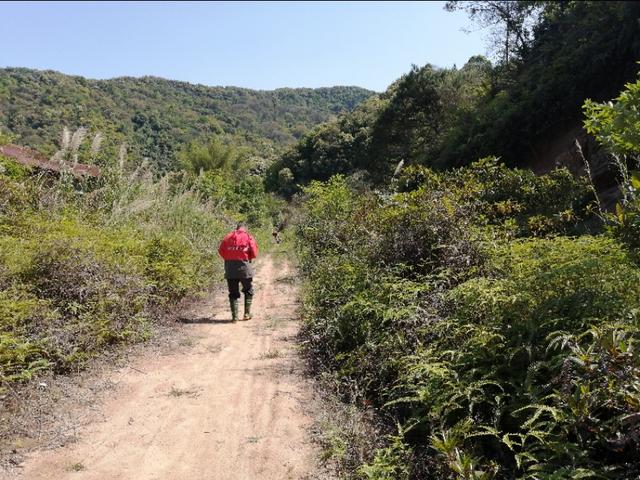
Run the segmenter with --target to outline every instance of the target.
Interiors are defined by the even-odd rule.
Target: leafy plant
[[[395,185],[399,193],[355,191],[345,177],[335,177],[325,183],[313,182],[306,188],[297,230],[302,271],[306,279],[302,341],[313,368],[333,373],[337,387],[348,400],[375,406],[381,414],[403,428],[359,473],[367,478],[573,478],[602,477],[633,478],[639,465],[627,455],[635,446],[635,426],[620,429],[622,418],[635,419],[634,397],[624,385],[636,385],[631,379],[637,363],[634,348],[640,302],[640,273],[631,254],[612,237],[584,235],[588,186],[561,170],[539,177],[524,171],[508,169],[493,159],[486,159],[467,168],[441,173],[414,167],[399,176]],[[565,235],[583,231],[579,238]]]
[[[585,101],[583,108],[585,113],[585,129],[596,137],[599,142],[609,151],[613,163],[619,176],[621,200],[617,205],[614,213],[605,213],[604,215],[613,233],[627,244],[636,249],[640,248],[640,171],[632,169],[640,165],[640,117],[638,113],[638,105],[640,101],[640,80],[634,83],[629,83],[614,102],[599,104],[589,100]]]

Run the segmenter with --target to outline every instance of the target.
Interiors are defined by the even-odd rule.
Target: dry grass
[[[77,462],[68,466],[67,469],[68,471],[75,472],[85,471],[86,470],[86,466],[81,462]]]
[[[206,347],[206,350],[210,353],[215,354],[219,353],[223,350],[224,346],[223,344],[219,343],[218,344],[210,345]]]
[[[362,465],[372,460],[374,452],[383,445],[382,439],[388,431],[381,419],[377,417],[372,409],[359,406],[352,403],[344,403],[335,392],[335,386],[331,379],[320,379],[317,385],[317,394],[314,401],[309,407],[311,416],[314,420],[311,429],[312,440],[319,445],[321,449],[320,461],[332,478],[357,478],[356,470]]]
[[[259,359],[261,360],[272,359],[276,359],[282,357],[283,355],[280,350],[274,349],[270,349],[260,355]]]
[[[199,395],[199,388],[195,387],[181,388],[173,386],[167,395],[168,396],[178,398],[182,397],[197,398]]]

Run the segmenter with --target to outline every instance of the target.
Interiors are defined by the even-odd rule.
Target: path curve
[[[104,405],[105,421],[88,425],[80,434],[80,442],[62,448],[34,453],[25,462],[21,479],[152,480],[213,479],[217,480],[306,479],[315,468],[314,460],[317,456],[306,432],[311,421],[301,408],[311,395],[308,387],[294,371],[297,363],[293,338],[298,327],[295,320],[296,294],[291,268],[285,260],[279,263],[268,256],[258,262],[253,321],[230,323],[226,293],[221,291],[188,314],[196,320],[188,325],[189,334],[185,350],[162,356],[148,354],[112,374],[118,388],[116,395]]]

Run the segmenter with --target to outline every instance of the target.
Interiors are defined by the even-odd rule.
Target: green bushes
[[[196,291],[211,282],[218,262],[196,250],[186,241],[170,234],[145,236],[142,232],[131,227],[105,228],[80,218],[83,214],[66,212],[49,219],[33,214],[0,236],[3,292],[6,296],[0,298],[0,328],[14,339],[14,346],[5,345],[6,362],[2,365],[2,382],[20,379],[10,372],[24,369],[23,376],[30,370],[29,364],[35,355],[56,371],[64,371],[110,345],[126,341],[141,341],[150,334],[153,307],[174,303],[189,293]],[[9,354],[27,346],[37,346],[30,356],[18,361]],[[23,299],[18,301],[11,295],[12,291],[23,292]],[[214,232],[210,241],[212,252],[218,238]]]
[[[82,367],[87,359],[117,343],[141,341],[149,337],[159,310],[207,287],[222,274],[217,252],[218,242],[229,227],[230,219],[242,217],[232,205],[224,208],[215,205],[194,187],[188,185],[180,173],[154,180],[144,165],[129,175],[118,168],[105,170],[105,178],[91,184],[63,176],[35,176],[6,159],[2,161],[4,174],[0,174],[0,390],[12,383],[28,380],[42,370],[64,372]],[[269,219],[260,210],[260,219],[267,223]]]
[[[561,391],[573,394],[583,391],[584,380],[571,365],[574,360],[565,347],[568,338],[586,338],[592,329],[628,329],[638,335],[637,314],[640,303],[639,272],[619,245],[610,240],[597,238],[526,240],[497,249],[488,263],[490,275],[471,279],[445,294],[447,305],[441,312],[442,320],[431,329],[429,340],[404,370],[410,373],[397,383],[407,386],[405,401],[412,406],[419,424],[436,436],[448,435],[458,439],[456,448],[485,467],[485,471],[492,471],[492,460],[500,477],[514,473],[525,478],[535,475],[549,479],[557,469],[568,467],[574,475],[579,468],[603,475],[610,470],[623,477],[630,465],[606,444],[615,439],[615,429],[604,435],[600,442],[589,442],[586,433],[580,438],[575,437],[573,413]],[[616,412],[606,412],[605,401],[589,412],[594,432],[604,433],[602,427],[637,411],[630,404]],[[620,396],[624,387],[615,371],[603,369],[601,381]],[[424,366],[439,366],[438,381],[434,382],[432,369]]]
[[[447,176],[446,184],[452,184],[461,201],[466,202],[472,201],[476,208],[476,223],[485,223],[498,227],[505,233],[513,237],[533,236],[542,237],[560,234],[580,234],[588,231],[588,220],[593,220],[590,210],[594,197],[587,180],[583,178],[575,178],[567,169],[555,169],[545,175],[539,176],[529,170],[508,168],[495,157],[489,157],[473,163],[467,168],[457,170]]]
[[[29,194],[27,186],[22,182],[29,174],[29,169],[1,155],[0,156],[0,217],[0,221],[5,220],[4,216],[10,216],[11,213],[22,210],[28,206],[31,200]]]
[[[173,239],[169,239],[161,237],[156,237],[145,243],[145,275],[151,280],[156,296],[163,301],[170,301],[178,299],[197,286],[194,282],[196,276],[194,271],[189,270],[194,267],[189,260],[191,253],[186,245]]]
[[[609,229],[618,238],[626,244],[637,251],[640,247],[640,170],[640,144],[638,106],[640,102],[640,80],[633,83],[629,83],[614,101],[602,104],[598,104],[590,100],[586,100],[583,106],[585,114],[584,126],[586,131],[595,136],[611,155],[611,159],[619,177],[621,198],[620,203],[616,205],[615,214],[608,212],[604,214]]]
[[[53,218],[30,215],[23,218],[21,223],[4,232],[0,238],[2,249],[2,295],[0,299],[0,328],[13,342],[4,343],[0,382],[4,382],[29,378],[35,372],[32,363],[37,358],[39,367],[51,368],[58,372],[65,371],[111,344],[120,342],[144,339],[148,334],[148,310],[152,305],[150,283],[136,263],[136,249],[142,250],[143,241],[131,241],[129,230],[111,232],[82,221],[67,213]],[[28,347],[30,355],[25,357],[16,353]]]
[[[114,238],[102,239],[103,232],[90,225],[67,219],[48,219],[30,217],[27,222],[4,233],[0,239],[3,251],[1,262],[4,268],[0,298],[0,328],[4,336],[1,355],[0,383],[27,379],[39,369],[50,368],[59,372],[66,371],[108,345],[127,340],[140,340],[148,334],[147,309],[150,305],[148,282],[133,267],[122,262],[123,249],[113,243]],[[84,229],[83,235],[76,235],[75,229]]]
[[[395,196],[382,206],[376,217],[372,216],[370,223],[377,234],[370,237],[371,249],[368,255],[369,261],[378,263],[382,266],[394,266],[409,269],[414,275],[422,273],[434,274],[445,271],[452,277],[458,274],[466,274],[478,264],[479,252],[469,240],[471,234],[469,219],[475,214],[474,207],[460,203],[455,196],[444,190],[435,190],[421,188],[415,191]]]
[[[302,340],[314,368],[332,372],[345,397],[377,406],[382,415],[401,426],[397,437],[354,475],[364,478],[532,478],[636,478],[640,469],[637,457],[640,384],[637,379],[640,299],[640,272],[630,253],[617,241],[606,236],[567,237],[566,233],[585,232],[589,198],[586,184],[559,170],[540,178],[523,171],[506,169],[493,161],[484,161],[465,169],[441,174],[413,168],[400,177],[395,187],[404,193],[378,194],[352,191],[344,178],[335,177],[325,184],[313,183],[305,191],[306,199],[297,229],[302,270],[306,279]],[[545,230],[530,227],[544,219]]]
[[[27,338],[25,333],[34,318],[38,323],[47,324],[51,320],[55,319],[55,313],[51,311],[47,302],[18,287],[8,288],[4,284],[0,294],[0,318],[2,322],[2,329],[0,333],[0,363],[2,382],[14,382],[30,379],[36,372],[50,367],[50,362],[46,357],[40,342]]]

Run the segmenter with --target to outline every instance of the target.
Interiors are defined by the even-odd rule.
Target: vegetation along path
[[[142,356],[129,367],[114,372],[114,381],[119,384],[118,393],[105,406],[105,421],[85,427],[78,443],[59,449],[36,453],[25,463],[22,476],[30,480],[47,479],[245,479],[304,479],[313,468],[314,452],[306,434],[310,419],[303,413],[302,406],[310,394],[303,381],[295,375],[296,359],[293,340],[297,327],[295,320],[296,296],[292,267],[286,261],[267,256],[258,261],[254,320],[234,323],[229,322],[226,292],[220,291],[196,306],[188,315],[189,345],[185,351],[164,356]]]

